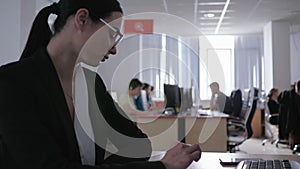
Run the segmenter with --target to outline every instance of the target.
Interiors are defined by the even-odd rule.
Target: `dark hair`
[[[217,82],[213,82],[208,86],[212,87],[216,87],[219,88],[219,84]]]
[[[300,90],[300,79],[296,84],[297,88],[298,93]]]
[[[269,94],[267,96],[270,100],[271,98],[274,94],[275,93],[279,90],[276,88],[272,88],[269,92]]]
[[[144,83],[143,86],[143,88],[141,89],[145,90],[149,87],[151,86],[147,83]]]
[[[155,90],[154,89],[154,86],[151,86],[151,91]]]
[[[61,0],[57,3],[54,3],[51,5],[44,8],[39,12],[34,21],[31,28],[27,42],[20,58],[20,60],[26,58],[30,57],[38,48],[44,47],[48,44],[52,36],[52,32],[48,24],[48,18],[50,14],[56,14],[57,17],[54,23],[54,34],[58,33],[63,27],[66,23],[67,19],[72,15],[75,14],[78,9],[82,8],[86,8],[90,14],[90,18],[94,21],[98,20],[99,17],[103,19],[109,17],[113,11],[117,11],[122,12],[121,6],[117,0]]]
[[[139,79],[135,78],[131,80],[129,84],[129,90],[133,90],[137,88],[138,87],[142,87],[143,85],[143,84]]]

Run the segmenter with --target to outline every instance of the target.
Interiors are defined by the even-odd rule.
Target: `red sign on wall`
[[[124,23],[124,33],[127,34],[152,34],[153,32],[153,20],[151,19],[144,19],[142,20],[125,20]]]

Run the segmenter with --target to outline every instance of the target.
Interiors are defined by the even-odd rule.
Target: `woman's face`
[[[136,87],[136,88],[132,90],[134,95],[134,96],[138,96],[141,92],[142,88],[143,87],[140,86]]]
[[[274,97],[277,98],[278,98],[279,94],[280,94],[279,90],[278,90],[274,92]]]
[[[146,88],[146,94],[149,95],[151,94],[151,87],[150,86]]]
[[[117,52],[114,44],[119,38],[120,33],[115,30],[120,30],[122,21],[122,13],[120,12],[112,12],[111,16],[100,21],[99,17],[99,22],[95,23],[90,30],[89,34],[90,34],[88,38],[84,44],[79,54],[79,56],[77,62],[82,62],[92,66],[97,66],[101,62],[99,61],[104,61],[109,58],[109,55],[113,54],[113,56]]]

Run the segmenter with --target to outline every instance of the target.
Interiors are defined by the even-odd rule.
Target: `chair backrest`
[[[240,89],[238,89],[233,91],[232,90],[230,98],[232,109],[231,116],[236,117],[240,117],[241,111],[242,111],[243,103],[242,98],[242,94]]]
[[[256,110],[258,97],[258,89],[256,88],[252,88],[249,94],[250,94],[249,98],[250,96],[249,102],[250,106],[249,110],[250,110],[245,120],[245,124],[247,132],[247,139],[251,138],[253,134],[252,125],[252,120]]]
[[[0,134],[0,169],[4,169],[4,161],[5,163],[4,156],[4,147],[2,137]]]
[[[247,118],[245,117],[249,106],[250,96],[250,91],[248,91],[247,96],[244,101],[243,99],[242,102],[242,107],[240,113],[237,117],[239,117],[239,119],[244,120]]]
[[[225,104],[223,112],[230,115],[231,117],[232,111],[232,101],[230,97],[226,96]]]

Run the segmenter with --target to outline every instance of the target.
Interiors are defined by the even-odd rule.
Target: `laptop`
[[[300,169],[300,165],[298,162],[291,160],[278,160],[272,159],[274,160],[244,160],[239,163],[236,168],[237,169]]]

